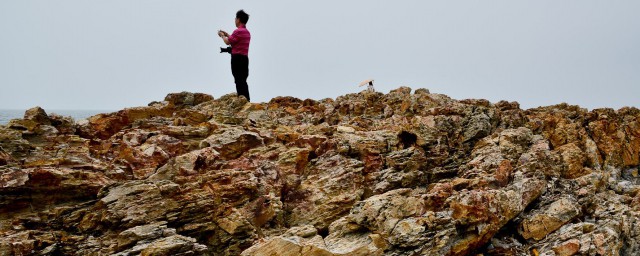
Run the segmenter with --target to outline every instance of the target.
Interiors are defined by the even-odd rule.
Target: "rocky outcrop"
[[[522,110],[516,102],[476,100],[455,100],[443,95],[402,87],[385,94],[366,91],[318,101],[279,96],[266,103],[252,103],[230,94],[217,99],[205,94],[183,92],[168,95],[163,101],[95,116],[80,122],[35,108],[28,110],[23,119],[14,119],[0,129],[0,255],[478,255],[637,255],[640,251],[640,112],[635,108],[588,110],[565,104]]]

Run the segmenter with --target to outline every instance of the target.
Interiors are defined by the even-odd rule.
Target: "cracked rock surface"
[[[280,96],[265,103],[250,103],[231,94],[216,99],[207,94],[185,92],[170,94],[162,101],[76,121],[35,108],[28,110],[23,119],[15,119],[0,128],[0,255],[481,255],[639,255],[640,247],[640,110],[633,108],[588,110],[565,104],[522,110],[516,102],[491,102],[478,99],[457,100],[421,89],[402,87],[385,94],[365,91],[332,99],[314,100]]]

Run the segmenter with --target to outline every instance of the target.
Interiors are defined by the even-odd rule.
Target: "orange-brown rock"
[[[562,198],[548,206],[543,212],[536,214],[523,220],[521,224],[520,234],[526,239],[532,238],[536,240],[541,240],[548,234],[556,230],[577,216],[581,212],[576,206],[575,202],[566,198]]]
[[[580,241],[577,239],[573,239],[568,241],[567,241],[553,248],[553,250],[557,256],[569,256],[576,255],[579,251],[581,247]]]
[[[3,166],[8,164],[12,159],[10,155],[0,148],[0,166]]]
[[[95,138],[102,139],[107,139],[123,129],[131,126],[135,121],[157,117],[172,117],[174,109],[172,105],[162,104],[157,104],[149,107],[142,107],[128,108],[114,113],[97,115],[89,118],[87,122],[82,124],[79,128],[81,136],[91,139]]]
[[[581,149],[573,143],[569,143],[561,146],[556,149],[561,156],[563,160],[563,177],[571,179],[579,177],[583,175],[588,174],[585,165],[586,159],[585,155]]]
[[[170,104],[177,107],[183,107],[196,106],[202,103],[214,100],[214,99],[211,95],[200,93],[180,92],[182,93],[171,93],[166,96],[164,100]]]
[[[632,166],[636,166],[640,165],[640,121],[638,117],[640,110],[633,108],[623,108],[617,111],[610,109],[600,109],[594,110],[594,120],[589,123],[589,128],[592,132],[592,136],[597,146],[601,153],[605,158],[608,164],[613,165]]]
[[[0,255],[428,255],[570,255],[635,255],[640,253],[640,110],[633,108],[588,110],[566,104],[522,110],[517,102],[472,99],[458,100],[423,89],[398,88],[387,93],[365,91],[322,100],[277,97],[265,103],[252,103],[231,93],[215,99],[207,94],[185,92],[169,94],[165,100],[77,121],[36,108],[0,127]]]
[[[44,125],[50,125],[51,121],[45,110],[39,107],[35,107],[26,111],[23,119],[26,120],[34,121],[36,123]]]

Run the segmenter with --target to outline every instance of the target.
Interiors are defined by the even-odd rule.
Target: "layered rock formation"
[[[92,117],[79,122],[35,108],[0,129],[0,255],[478,255],[636,255],[640,253],[640,110],[634,108],[586,110],[566,104],[523,110],[514,102],[491,103],[485,100],[457,100],[422,89],[414,91],[403,87],[387,93],[364,92],[318,101],[279,96],[266,103],[250,103],[231,94],[217,99],[205,94],[181,93],[167,95],[164,101]]]

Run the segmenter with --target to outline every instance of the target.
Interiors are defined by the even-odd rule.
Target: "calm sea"
[[[47,114],[55,113],[59,115],[72,117],[76,121],[81,120],[100,113],[109,113],[114,111],[106,110],[48,110],[44,109]],[[19,119],[23,118],[25,110],[10,110],[0,109],[0,125],[6,124],[12,119]]]

